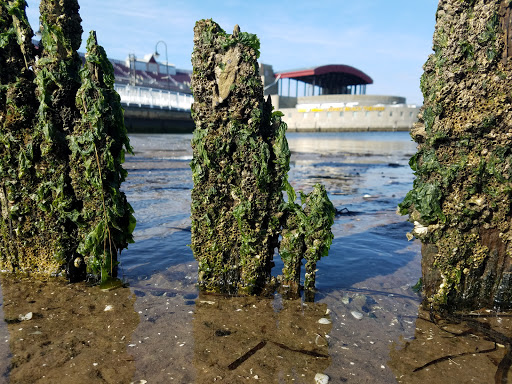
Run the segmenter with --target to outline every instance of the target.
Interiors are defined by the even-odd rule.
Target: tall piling
[[[512,306],[512,231],[511,223],[512,171],[512,30],[510,1],[458,0],[440,0],[436,16],[436,25],[433,40],[433,51],[426,63],[421,81],[424,103],[411,135],[418,144],[418,152],[409,160],[416,177],[413,188],[399,206],[400,213],[408,215],[415,226],[411,234],[422,241],[422,279],[425,305],[443,309],[507,308]]]
[[[228,293],[240,292],[253,294],[261,292],[269,282],[274,250],[277,246],[280,223],[280,206],[283,202],[282,191],[283,178],[289,159],[287,145],[283,153],[275,149],[284,139],[285,126],[280,127],[280,117],[272,113],[270,101],[264,101],[262,84],[258,71],[259,41],[255,35],[240,31],[237,26],[232,34],[225,33],[213,20],[200,20],[194,28],[194,39],[192,87],[194,95],[192,114],[196,124],[192,144],[194,157],[191,164],[194,184],[192,192],[192,249],[199,264],[199,284],[204,290]]]
[[[280,119],[284,114],[273,110],[270,99],[264,100],[262,82],[258,71],[259,41],[255,35],[242,31],[236,25],[232,34],[225,33],[213,20],[200,20],[195,26],[194,39],[192,87],[194,95],[192,115],[196,125],[192,142],[193,158],[191,163],[194,185],[192,192],[192,249],[199,266],[199,286],[204,291],[227,293],[260,294],[270,285],[274,251],[278,248],[284,263],[283,282],[298,294],[300,283],[300,270],[304,257],[307,261],[306,289],[314,290],[314,278],[316,263],[320,257],[326,255],[332,240],[331,228],[334,210],[323,187],[318,186],[299,204],[295,203],[296,195],[288,180],[290,153],[285,134],[287,125]],[[319,233],[311,233],[315,227]]]
[[[131,233],[135,224],[130,206],[119,188],[127,173],[121,167],[125,150],[130,151],[119,97],[113,89],[113,71],[104,51],[97,44],[95,37],[89,43],[85,69],[77,51],[80,47],[82,30],[78,2],[74,0],[42,0],[40,4],[41,40],[36,48],[32,41],[33,34],[25,13],[26,4],[24,0],[0,1],[0,269],[45,276],[64,274],[72,281],[83,280],[87,276],[104,279],[114,276],[118,253],[132,241]]]

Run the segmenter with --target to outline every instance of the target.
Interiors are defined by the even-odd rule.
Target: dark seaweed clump
[[[202,290],[215,292],[261,294],[271,282],[274,250],[279,246],[279,236],[282,235],[281,252],[285,264],[284,281],[298,289],[301,260],[306,256],[308,277],[306,281],[308,287],[314,287],[314,266],[320,257],[326,255],[332,238],[330,231],[334,210],[323,187],[317,186],[311,194],[303,197],[304,207],[295,203],[295,193],[287,180],[290,155],[285,135],[286,125],[281,119],[282,113],[273,110],[270,99],[264,101],[262,84],[258,69],[259,41],[255,35],[243,32],[236,27],[232,34],[227,34],[213,20],[201,20],[195,25],[192,86],[194,95],[192,113],[196,126],[192,142],[193,154],[192,167],[194,186],[192,193],[192,249],[199,264],[199,284]],[[287,202],[282,198],[285,190],[288,196]]]
[[[119,100],[113,89],[113,71],[104,51],[97,43],[94,33],[89,40],[85,68],[77,52],[81,42],[82,29],[77,0],[54,1],[43,0],[40,6],[41,42],[37,48],[32,45],[33,33],[25,15],[26,1],[0,1],[0,269],[49,276],[65,272],[70,280],[84,279],[87,273],[101,279],[114,276],[117,254],[131,242],[134,222],[131,208],[119,188],[126,174],[122,167],[125,149],[130,151]]]

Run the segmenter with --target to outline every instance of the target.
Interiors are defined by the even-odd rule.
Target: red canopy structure
[[[309,94],[308,89],[312,91],[313,96],[316,89],[321,95],[332,94],[366,94],[366,84],[372,84],[373,80],[363,72],[353,67],[346,65],[325,65],[276,73],[275,76],[281,82],[279,95],[283,94],[283,79],[288,78],[288,97],[290,94],[290,79],[296,80],[296,88],[298,94],[299,83],[302,82],[309,86],[304,86],[304,95]]]

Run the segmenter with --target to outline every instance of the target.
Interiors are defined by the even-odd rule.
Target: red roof
[[[313,77],[321,78],[326,76],[333,77],[343,77],[347,79],[351,79],[351,84],[373,84],[373,80],[363,72],[353,67],[346,65],[326,65],[322,66],[308,68],[289,71],[276,73],[275,76],[282,78],[291,78],[309,83],[312,83]]]

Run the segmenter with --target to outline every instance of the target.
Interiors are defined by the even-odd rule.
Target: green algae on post
[[[192,112],[196,125],[192,142],[194,156],[191,164],[194,184],[192,192],[192,249],[199,264],[199,284],[203,290],[230,293],[240,292],[252,294],[260,293],[270,281],[273,253],[278,244],[280,220],[280,207],[283,201],[281,187],[284,168],[275,164],[276,156],[273,149],[281,117],[272,115],[272,106],[263,100],[263,89],[258,72],[257,62],[259,42],[252,35],[235,30],[232,35],[226,33],[212,20],[203,20],[196,23],[192,58],[193,68],[192,85],[194,96]]]
[[[504,308],[512,306],[512,236],[510,202],[512,195],[512,150],[511,97],[512,62],[508,56],[505,15],[510,14],[510,2],[441,0],[438,7],[434,37],[434,54],[427,59],[421,81],[424,103],[411,135],[418,144],[418,153],[411,158],[410,164],[416,176],[413,188],[399,206],[400,214],[407,214],[415,225],[412,234],[423,242],[422,281],[426,305],[446,309]]]
[[[232,34],[227,34],[213,20],[202,20],[196,23],[194,38],[192,89],[194,94],[192,113],[196,126],[192,140],[193,158],[191,163],[194,185],[192,192],[192,249],[199,266],[199,285],[202,290],[211,292],[261,294],[270,285],[274,251],[279,245],[279,235],[283,234],[282,255],[285,264],[284,281],[298,289],[300,281],[300,264],[309,247],[313,264],[318,257],[313,239],[310,245],[302,234],[307,214],[295,201],[296,195],[287,180],[290,155],[285,135],[286,125],[281,119],[282,113],[273,111],[270,99],[264,100],[262,83],[258,71],[259,41],[255,35],[243,32],[236,25]],[[329,238],[322,235],[326,248],[318,247],[323,255],[330,245]],[[321,222],[329,226],[323,228],[330,233],[331,218]],[[295,241],[292,236],[302,230],[300,238]],[[283,192],[288,194],[288,202],[283,199]],[[315,212],[311,217],[319,216]],[[326,193],[322,197],[328,199]]]
[[[69,137],[69,143],[71,150],[71,181],[76,197],[83,203],[79,219],[88,225],[78,227],[78,253],[86,257],[85,263],[89,273],[100,276],[103,282],[109,277],[116,276],[117,256],[129,243],[133,242],[132,233],[135,226],[135,219],[132,215],[133,211],[120,187],[127,174],[122,167],[125,151],[132,152],[126,130],[119,96],[114,90],[114,70],[103,48],[97,44],[96,33],[92,30],[87,43],[86,64],[81,71],[82,85],[76,95],[76,105],[81,114],[82,119]]]
[[[328,197],[324,186],[320,184],[315,184],[311,193],[305,194],[300,192],[302,205],[298,205],[290,196],[284,210],[284,216],[279,252],[284,264],[283,273],[283,285],[289,287],[287,294],[292,297],[297,295],[299,291],[300,276],[302,261],[306,260],[304,286],[307,300],[311,301],[314,296],[317,263],[323,256],[327,256],[333,237],[331,230],[334,221],[335,209]]]
[[[93,41],[89,44],[90,58],[80,78],[82,63],[77,51],[81,43],[82,28],[77,0],[50,1],[42,0],[40,6],[41,41],[37,52],[32,43],[32,33],[25,13],[26,1],[0,1],[0,264],[1,269],[44,276],[57,275],[65,272],[71,281],[84,279],[87,272],[103,279],[115,274],[116,254],[130,242],[134,224],[131,208],[118,188],[126,175],[121,166],[124,156],[124,148],[130,150],[118,97],[113,90],[113,71],[106,67],[106,54]],[[98,242],[102,242],[103,257],[99,258]],[[100,225],[109,234],[108,239],[99,229]],[[95,152],[91,156],[90,145],[94,146]],[[81,99],[77,106],[74,99]],[[100,193],[97,187],[103,183]]]
[[[80,204],[77,200],[71,185],[69,161],[70,153],[65,135],[72,133],[75,122],[79,119],[79,114],[74,105],[74,99],[80,84],[79,70],[82,64],[77,51],[81,43],[81,19],[78,13],[79,6],[76,0],[68,0],[61,2],[42,0],[40,6],[41,42],[42,53],[35,67],[36,94],[39,104],[32,139],[39,155],[34,165],[36,182],[35,201],[38,208],[35,212],[40,227],[35,236],[39,240],[45,240],[37,246],[38,262],[43,254],[46,259],[50,259],[57,266],[63,265],[72,266],[76,253],[77,224]]]
[[[38,107],[35,94],[34,73],[29,69],[34,63],[34,53],[30,41],[33,35],[25,14],[25,1],[13,2],[0,1],[0,212],[0,268],[9,270],[32,265],[31,259],[36,252],[35,238],[32,234],[38,230],[30,218],[31,214],[37,207],[31,196],[34,191],[35,175],[33,168],[33,160],[35,147],[32,140],[33,128]],[[50,261],[51,265],[46,267],[53,269],[54,265]]]

